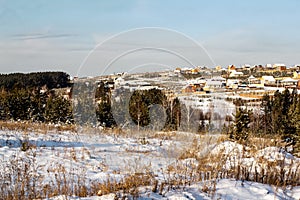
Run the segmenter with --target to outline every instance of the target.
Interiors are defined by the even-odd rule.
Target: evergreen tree
[[[33,88],[46,86],[50,89],[57,88],[71,87],[69,75],[67,73],[63,72],[35,72],[33,73],[24,74],[22,73],[0,74],[0,88],[6,90],[6,91],[10,91],[14,89],[33,89]]]
[[[142,91],[135,91],[132,95],[130,100],[129,107],[129,112],[132,119],[134,123],[140,127],[140,126],[143,127],[149,125],[150,121],[149,110],[149,105],[150,100],[146,98]]]
[[[290,127],[287,127],[291,129],[289,130],[287,130],[283,136],[283,140],[287,143],[287,146],[293,145],[293,151],[296,153],[300,153],[300,101],[298,95],[297,95],[293,97],[293,103],[291,107],[290,108],[289,114],[290,118]]]
[[[95,97],[98,102],[97,108],[96,109],[96,113],[97,119],[100,124],[105,127],[112,127],[116,125],[116,123],[115,123],[111,109],[111,92],[108,83],[101,81],[99,84],[97,89],[96,90]]]
[[[165,130],[178,130],[178,128],[180,125],[181,113],[180,102],[178,98],[173,99],[175,100],[170,101],[167,107],[167,111],[166,109],[167,114],[167,118],[165,128]]]
[[[272,103],[272,116],[271,114],[272,122],[272,133],[277,134],[282,134],[282,109],[283,111],[282,102],[283,102],[282,98],[282,94],[277,90],[274,94],[274,95]]]
[[[9,108],[9,104],[7,96],[7,91],[6,93],[5,91],[1,93],[0,96],[0,120],[8,120],[10,115]]]
[[[14,120],[29,120],[30,116],[30,109],[31,101],[30,103],[31,96],[30,92],[29,92],[25,89],[15,89],[9,93],[7,97],[8,106],[10,117],[11,118]]]
[[[267,94],[265,94],[262,99],[261,104],[262,115],[261,118],[262,123],[261,124],[261,130],[263,130],[263,133],[266,134],[271,134],[273,130],[272,127],[272,103],[269,95]]]
[[[234,129],[230,134],[230,138],[234,140],[243,141],[247,140],[247,139],[249,135],[249,129],[250,119],[252,112],[253,111],[248,111],[247,109],[239,108],[236,110],[234,125]]]
[[[46,93],[42,93],[41,94],[40,89],[36,89],[38,90],[34,90],[32,97],[31,95],[30,106],[30,114],[29,112],[30,118],[33,122],[34,121],[44,122],[45,120],[45,110],[47,103],[47,98],[48,98]]]
[[[53,96],[48,99],[45,110],[45,118],[47,122],[58,123],[72,123],[72,112],[70,102],[62,97],[58,96],[58,97]]]

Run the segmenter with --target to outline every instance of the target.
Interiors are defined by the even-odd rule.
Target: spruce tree
[[[277,134],[281,134],[283,133],[282,128],[282,113],[283,109],[282,102],[283,102],[282,98],[282,94],[277,90],[274,94],[273,100],[272,103],[272,117],[271,115],[272,121],[272,133]]]
[[[262,121],[261,126],[262,129],[264,134],[268,134],[272,133],[272,102],[269,95],[267,94],[265,94],[262,99],[261,106],[262,113],[261,120]]]
[[[247,109],[240,108],[237,108],[236,111],[234,125],[234,129],[230,134],[230,138],[234,140],[240,141],[244,141],[248,139],[249,133],[250,116],[252,113],[252,111],[248,111]]]

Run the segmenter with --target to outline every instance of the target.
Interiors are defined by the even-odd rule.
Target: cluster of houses
[[[176,68],[174,72],[184,74],[199,74],[199,77],[191,80],[186,87],[182,91],[183,93],[200,92],[208,92],[216,90],[225,89],[246,89],[257,88],[274,87],[295,88],[300,89],[300,65],[296,65],[292,67],[288,67],[284,64],[279,64],[256,65],[253,66],[246,64],[241,67],[237,67],[233,65],[229,65],[226,69],[218,66],[214,69],[210,69],[203,67],[197,67],[193,70],[188,68]],[[201,76],[201,71],[203,74],[203,70],[207,72],[204,74],[215,74],[212,72],[221,72],[217,76],[205,77]]]
[[[188,74],[199,74],[205,72],[222,72],[222,74],[226,74],[230,77],[236,77],[243,76],[245,72],[249,71],[262,72],[266,72],[270,73],[275,72],[284,72],[282,71],[290,72],[299,71],[300,69],[300,65],[296,65],[288,67],[284,64],[277,63],[275,64],[257,65],[253,65],[245,64],[239,67],[238,67],[234,65],[230,65],[226,68],[222,68],[221,66],[216,66],[216,67],[212,69],[204,66],[190,67],[185,67],[181,68],[177,67],[174,71],[175,73]]]
[[[239,77],[243,76],[245,72],[249,71],[259,73],[259,72],[264,73],[268,73],[288,71],[292,72],[300,69],[299,67],[300,67],[299,65],[296,65],[292,67],[286,68],[288,67],[284,64],[266,64],[265,66],[261,65],[254,65],[252,66],[248,64],[246,64],[240,67],[236,67],[235,65],[229,65],[227,69],[227,73],[229,76],[230,77]]]
[[[190,93],[207,93],[215,91],[237,90],[262,89],[266,89],[266,87],[273,88],[295,88],[300,89],[300,65],[296,65],[288,68],[285,64],[277,64],[255,65],[253,66],[246,64],[238,68],[234,65],[230,65],[226,68],[222,68],[221,66],[217,66],[213,69],[208,67],[200,66],[193,68],[185,67],[181,68],[177,67],[174,71],[156,72],[154,74],[146,75],[149,73],[133,74],[127,75],[125,80],[125,73],[92,78],[99,86],[100,80],[104,82],[106,87],[108,87],[112,90],[119,87],[126,88],[131,91],[138,90],[147,90],[155,88],[163,90],[166,94],[166,95],[171,97],[179,93],[185,94]],[[181,81],[165,81],[168,77],[175,78],[180,76],[191,75],[184,79],[177,79]],[[66,91],[62,94],[66,99],[70,98],[71,91],[68,87],[68,91]],[[155,78],[150,77],[155,74]]]

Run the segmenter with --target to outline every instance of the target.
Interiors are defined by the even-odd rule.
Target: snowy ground
[[[82,134],[70,132],[50,132],[46,134],[34,132],[6,131],[0,131],[0,170],[2,174],[11,173],[9,167],[17,159],[22,158],[29,160],[35,174],[42,180],[42,184],[55,183],[55,173],[60,166],[67,170],[70,178],[76,178],[75,175],[87,177],[90,181],[105,181],[109,179],[119,180],[126,175],[133,173],[142,173],[151,171],[155,176],[157,180],[164,181],[168,167],[178,164],[178,162],[185,163],[189,165],[197,164],[197,160],[193,158],[179,159],[193,144],[195,140],[200,139],[189,133],[170,133],[172,137],[164,133],[151,133],[146,136],[142,134],[140,135],[135,134],[131,135],[101,134],[89,130],[88,133]],[[172,188],[165,190],[160,194],[146,187],[140,187],[140,199],[258,199],[300,199],[300,187],[282,189],[274,186],[252,182],[243,182],[230,179],[218,179],[216,182],[216,189],[211,192],[213,186],[212,182],[202,181],[189,185]],[[267,159],[268,161],[284,159],[285,162],[290,163],[296,166],[300,159],[293,156],[274,147],[269,147],[264,149],[257,151],[255,155],[249,155],[242,159],[243,163],[248,166],[263,158]],[[244,153],[241,145],[232,142],[226,141],[216,145],[214,142],[217,138],[210,139],[208,143],[202,143],[201,152],[199,149],[198,155],[202,155],[205,150],[215,154],[222,153],[237,157]],[[82,198],[69,196],[68,199],[114,199],[114,195],[110,194],[101,197],[97,196]],[[21,148],[25,143],[31,147],[25,151]],[[65,199],[65,196],[58,196],[51,199]],[[230,166],[233,161],[229,161],[225,164]]]
[[[238,200],[236,199],[245,200],[251,200],[256,199],[260,200],[289,199],[296,199],[296,200],[300,198],[300,187],[289,190],[276,189],[276,188],[269,185],[262,184],[253,182],[244,182],[226,179],[221,179],[223,180],[218,181],[215,194],[210,195],[202,191],[203,184],[195,184],[188,187],[170,191],[165,193],[164,195],[160,195],[156,193],[151,192],[147,192],[141,193],[140,200],[160,199],[177,200],[206,200],[215,199]],[[68,197],[68,199],[76,200],[80,199],[85,200],[114,200],[115,196],[114,194],[108,194],[100,197],[96,196],[84,198],[72,197]],[[51,200],[63,200],[67,197],[63,196],[59,196],[54,198],[51,198]]]

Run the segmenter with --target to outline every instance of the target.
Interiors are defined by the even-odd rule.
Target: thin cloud
[[[78,35],[72,34],[51,34],[45,33],[47,34],[36,33],[38,34],[17,34],[11,35],[12,39],[17,40],[29,40],[46,39],[52,39],[67,38],[74,37]]]

